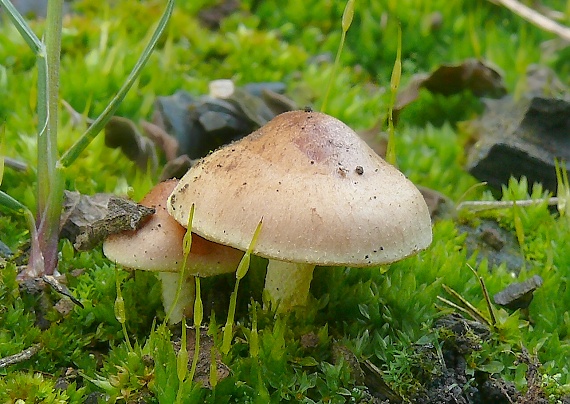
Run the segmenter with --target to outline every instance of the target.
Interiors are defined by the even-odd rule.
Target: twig
[[[557,205],[559,201],[559,197],[552,197],[544,199],[534,199],[511,201],[465,201],[458,204],[456,208],[458,212],[464,209],[468,209],[474,212],[497,209],[509,208],[514,206],[515,202],[517,206],[524,207],[536,205],[546,202],[549,206]]]
[[[38,352],[40,348],[40,343],[34,345],[16,354],[11,355],[0,359],[0,369],[4,368],[10,365],[19,363],[29,359]]]
[[[28,167],[26,163],[9,157],[4,157],[4,161],[6,166],[11,168],[17,171],[25,171],[29,168]]]
[[[71,292],[66,285],[60,283],[54,276],[48,275],[42,275],[42,280],[48,284],[57,292],[63,295],[68,297],[73,303],[82,308],[84,308],[84,306],[78,299],[73,296]]]
[[[562,25],[541,14],[535,10],[530,8],[525,5],[520,3],[516,0],[489,0],[493,3],[501,5],[505,7],[522,18],[544,30],[555,34],[565,40],[570,42],[570,28]]]

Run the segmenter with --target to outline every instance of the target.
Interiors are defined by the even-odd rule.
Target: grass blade
[[[19,13],[10,0],[0,0],[0,3],[8,13],[8,16],[22,37],[28,45],[33,52],[37,55],[45,55],[45,49],[43,44],[31,29],[21,14]]]
[[[120,104],[132,86],[150,57],[168,22],[173,10],[174,0],[168,0],[166,8],[161,18],[158,23],[157,27],[147,45],[124,84],[101,114],[71,148],[60,158],[60,163],[63,167],[67,167],[75,161],[80,154],[93,140],[97,136],[117,110]]]

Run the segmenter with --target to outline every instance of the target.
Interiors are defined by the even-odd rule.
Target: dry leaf
[[[110,194],[96,194],[92,196],[82,195],[77,192],[65,191],[64,202],[64,212],[61,219],[60,230],[60,236],[68,239],[74,243],[74,247],[78,250],[88,250],[93,248],[110,235],[126,230],[133,230],[139,227],[145,218],[154,213],[154,209],[148,208],[123,198]]]
[[[478,97],[489,97],[498,98],[506,95],[506,90],[501,75],[496,71],[481,61],[474,59],[469,59],[458,65],[442,65],[430,74],[418,74],[412,77],[411,81],[406,88],[399,92],[394,109],[395,117],[403,109],[418,98],[420,89],[424,88],[435,94],[441,94],[447,96],[469,90]]]
[[[222,20],[240,8],[240,2],[237,0],[225,0],[220,3],[210,7],[204,8],[199,12],[198,16],[201,22],[207,27],[212,30],[219,29],[221,21]]]
[[[182,155],[172,160],[168,161],[161,172],[159,182],[174,178],[181,178],[193,165],[197,160],[192,160],[186,155]]]
[[[142,136],[138,131],[134,123],[129,119],[115,116],[111,118],[105,126],[105,144],[107,147],[116,148],[120,147],[122,151],[131,161],[135,162],[140,169],[144,171],[148,169],[152,171],[156,170],[158,162],[154,145],[149,139]]]
[[[167,161],[173,160],[178,156],[178,152],[179,146],[178,141],[174,137],[170,135],[161,127],[153,123],[145,121],[141,121],[141,126],[148,138],[152,140],[156,146],[160,148],[164,153]]]

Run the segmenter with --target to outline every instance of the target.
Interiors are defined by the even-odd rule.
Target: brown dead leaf
[[[154,209],[148,208],[137,204],[132,201],[110,194],[96,194],[92,196],[83,195],[77,192],[65,191],[64,200],[64,212],[61,217],[60,236],[68,239],[74,243],[74,247],[78,250],[88,250],[93,248],[111,234],[117,233],[126,230],[135,230],[150,215],[154,213]]]
[[[230,15],[234,12],[239,9],[241,3],[237,0],[225,0],[218,4],[201,10],[198,15],[201,22],[207,27],[212,30],[219,29],[221,20]]]
[[[160,148],[165,154],[167,161],[174,160],[178,155],[179,144],[176,138],[170,135],[161,127],[153,123],[145,121],[141,121],[141,126],[148,138],[152,140],[156,146]]]
[[[169,179],[176,178],[181,178],[192,166],[197,160],[192,160],[185,154],[180,156],[179,156],[172,160],[168,161],[161,172],[159,181],[161,182]]]
[[[126,118],[116,116],[111,118],[105,127],[105,146],[113,148],[121,148],[122,152],[132,161],[136,163],[139,168],[145,172],[148,168],[152,171],[156,170],[158,163],[156,152],[154,145],[149,139],[141,135],[133,122]]]
[[[469,90],[475,95],[479,97],[484,97],[498,98],[506,95],[506,90],[501,76],[498,72],[481,61],[476,59],[468,59],[461,63],[454,65],[442,65],[430,74],[421,73],[414,76],[408,86],[398,94],[394,110],[395,116],[409,104],[418,98],[420,89],[424,88],[435,94],[441,94],[447,96]]]
[[[439,192],[429,188],[422,186],[417,186],[421,193],[428,207],[429,212],[432,220],[444,218],[451,216],[454,210],[454,204],[452,200],[443,194]]]
[[[386,154],[388,139],[388,135],[381,130],[381,123],[380,121],[371,128],[357,131],[357,133],[380,157],[384,158]]]

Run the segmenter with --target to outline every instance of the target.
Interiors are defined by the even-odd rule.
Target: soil
[[[370,394],[373,398],[370,402],[380,404],[394,404],[406,402],[422,404],[483,404],[487,403],[502,404],[545,404],[549,403],[541,388],[539,367],[540,363],[523,350],[519,360],[524,361],[529,366],[526,376],[528,388],[525,393],[518,391],[512,383],[484,372],[476,372],[474,376],[467,374],[467,367],[466,356],[471,352],[478,349],[480,341],[489,337],[489,330],[482,324],[474,321],[470,321],[457,314],[453,314],[440,318],[435,325],[443,336],[442,355],[443,361],[436,356],[434,346],[418,346],[422,353],[432,351],[432,355],[427,354],[421,356],[431,361],[432,371],[422,373],[419,377],[425,377],[425,390],[410,397],[402,398],[388,388],[386,384],[378,380],[378,372],[371,378],[370,369],[364,369],[367,375],[366,382]],[[570,403],[570,396],[561,401],[565,404]]]

